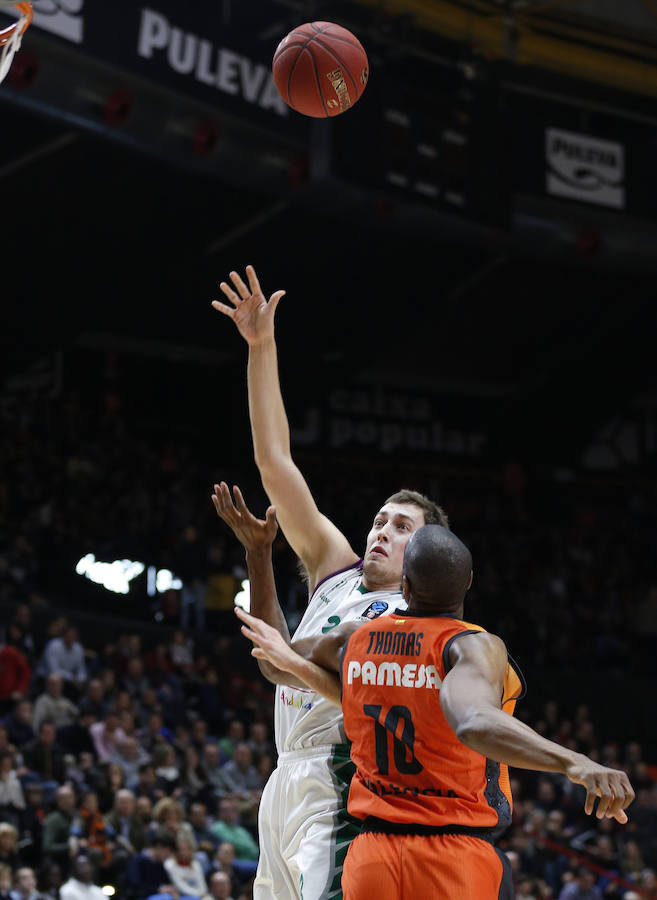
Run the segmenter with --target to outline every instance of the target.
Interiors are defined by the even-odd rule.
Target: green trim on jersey
[[[358,585],[357,590],[359,592],[362,594],[366,594],[372,592],[372,591],[364,586],[361,581],[361,584]]]
[[[340,799],[340,808],[336,815],[336,827],[332,841],[334,874],[326,895],[329,900],[343,900],[343,894],[341,884],[342,869],[350,843],[361,831],[362,822],[351,816],[347,810],[347,803],[351,779],[356,772],[356,768],[350,757],[350,751],[351,743],[340,745],[334,745],[333,752],[330,764]]]

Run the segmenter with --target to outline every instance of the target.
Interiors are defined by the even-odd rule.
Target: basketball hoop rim
[[[0,2],[0,8],[14,6],[21,15],[15,22],[0,30],[0,46],[7,44],[16,32],[22,36],[31,23],[33,16],[32,2]]]

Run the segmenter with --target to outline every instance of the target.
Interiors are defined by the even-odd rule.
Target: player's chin
[[[383,556],[380,554],[371,554],[364,560],[363,567],[363,573],[367,576],[374,574],[376,574],[377,578],[387,575],[389,570],[391,575],[393,574],[390,567],[388,558]]]

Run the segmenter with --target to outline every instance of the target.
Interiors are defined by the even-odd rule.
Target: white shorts
[[[280,754],[276,768],[266,784],[261,800],[258,819],[260,854],[253,892],[255,900],[342,900],[341,879],[342,868],[349,844],[360,831],[360,823],[350,817],[346,809],[350,781],[354,770],[346,745],[326,746]]]

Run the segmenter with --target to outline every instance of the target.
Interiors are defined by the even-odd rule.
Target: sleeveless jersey
[[[482,627],[447,616],[417,616],[401,611],[355,631],[346,644],[341,666],[344,724],[347,737],[352,742],[351,757],[358,770],[351,781],[348,809],[355,818],[383,820],[403,826],[416,825],[495,837],[511,823],[512,801],[507,766],[486,758],[460,742],[446,720],[439,701],[440,686],[450,668],[448,653],[452,641],[465,634],[484,631]],[[524,678],[509,656],[500,708],[512,715],[516,700],[524,695]]]
[[[352,565],[329,576],[318,584],[311,597],[308,606],[294,635],[294,639],[328,633],[335,626],[346,621],[375,619],[406,605],[399,591],[368,591],[362,587],[362,559]],[[277,754],[320,746],[346,743],[341,710],[316,692],[277,684],[274,714]]]

